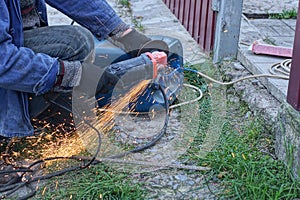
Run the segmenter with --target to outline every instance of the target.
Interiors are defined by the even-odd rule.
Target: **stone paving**
[[[298,9],[298,1],[294,0],[244,0],[243,2],[244,6],[243,7],[243,11],[244,13],[253,14],[263,14],[280,13],[284,10]]]

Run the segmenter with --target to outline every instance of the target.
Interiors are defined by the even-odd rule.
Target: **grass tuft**
[[[295,8],[288,10],[284,9],[281,13],[274,14],[270,14],[270,18],[273,19],[296,19],[297,17],[297,10]]]
[[[239,199],[293,199],[299,197],[300,193],[300,183],[291,176],[291,172],[281,161],[275,160],[270,156],[262,152],[262,150],[265,145],[270,145],[271,138],[263,132],[263,127],[260,121],[256,119],[251,124],[243,128],[242,134],[233,127],[229,122],[224,125],[223,133],[219,145],[214,151],[210,152],[206,158],[198,161],[200,165],[205,164],[212,168],[212,177],[225,188],[221,195],[222,198]]]
[[[52,181],[41,189],[35,199],[43,199],[47,200],[59,198],[60,199],[118,199],[127,200],[143,199],[145,192],[141,189],[140,184],[133,183],[128,174],[114,171],[113,169],[107,166],[103,165],[98,165],[89,168],[89,169],[71,173],[59,178],[50,180]]]
[[[118,3],[119,4],[126,7],[130,7],[130,3],[129,0],[119,0],[117,1]]]

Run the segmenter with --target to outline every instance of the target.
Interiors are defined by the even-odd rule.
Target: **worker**
[[[52,92],[61,94],[72,92],[73,88],[81,84],[84,75],[87,76],[85,67],[82,63],[89,59],[93,59],[94,41],[94,37],[100,40],[109,38],[121,48],[135,56],[136,50],[149,41],[148,37],[132,28],[121,20],[108,3],[104,0],[87,0],[83,1],[73,0],[46,0],[46,3],[60,11],[82,26],[63,25],[59,26],[48,26],[46,8],[44,0],[4,0],[0,2],[0,98],[0,132],[1,138],[22,137],[29,136],[34,134],[34,130],[31,119],[41,114],[47,107],[41,104],[43,95]]]

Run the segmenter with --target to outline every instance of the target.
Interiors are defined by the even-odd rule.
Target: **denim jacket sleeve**
[[[36,54],[31,50],[27,48],[21,47],[16,46],[13,42],[13,38],[14,32],[13,28],[11,28],[10,24],[15,22],[10,21],[10,17],[7,5],[4,1],[0,1],[0,87],[5,89],[18,91],[38,94],[42,94],[48,91],[53,87],[58,69],[58,63],[57,59],[56,59],[44,54]]]
[[[112,32],[122,21],[109,4],[104,0],[63,0],[45,0],[49,5],[59,10],[81,25],[85,27],[91,31],[98,39],[102,39],[106,38],[108,34]]]

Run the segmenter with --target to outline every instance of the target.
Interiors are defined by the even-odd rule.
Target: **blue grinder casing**
[[[161,73],[157,80],[155,80],[155,84],[150,85],[135,101],[129,103],[128,108],[137,112],[147,112],[159,105],[165,106],[164,98],[162,92],[154,85],[157,84],[161,85],[165,92],[169,100],[169,104],[173,103],[181,90],[184,78],[183,71],[183,49],[181,44],[179,40],[177,39],[165,36],[148,36],[153,40],[161,40],[165,42],[169,48],[168,59],[168,69],[166,73]],[[125,60],[132,58],[131,56],[118,47],[106,40],[102,41],[95,40],[95,59],[94,64],[105,69],[108,65]],[[97,94],[96,97],[99,108],[107,105],[110,103],[113,91],[113,87],[110,92],[106,94]]]

